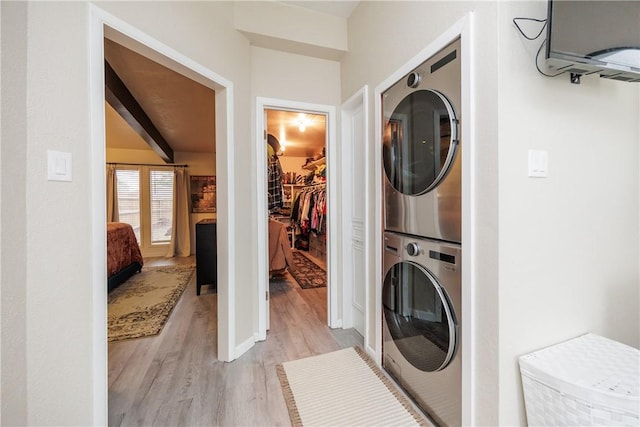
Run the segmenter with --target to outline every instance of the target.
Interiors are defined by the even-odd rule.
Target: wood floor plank
[[[270,282],[270,328],[265,341],[256,343],[254,347],[232,363],[217,361],[217,295],[203,288],[200,297],[195,294],[195,274],[163,329],[157,336],[109,343],[109,424],[114,426],[181,425],[252,426],[256,425],[289,426],[290,421],[276,372],[276,366],[281,363],[354,345],[362,345],[362,337],[354,331],[332,330],[326,326],[326,289],[301,289],[289,274]],[[172,265],[171,263],[190,263],[189,258],[145,260],[145,265]]]

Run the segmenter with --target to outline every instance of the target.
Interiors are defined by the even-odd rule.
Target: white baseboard
[[[237,346],[236,345],[235,351],[234,360],[238,358],[250,349],[255,345],[256,339],[252,336]]]
[[[365,344],[364,348],[366,352],[380,367],[381,363],[381,359],[375,349],[370,346]]]
[[[332,322],[329,326],[331,327],[329,328],[335,329],[342,328],[342,319],[336,319],[332,321]]]

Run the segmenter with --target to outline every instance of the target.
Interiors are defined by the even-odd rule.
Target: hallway
[[[274,366],[286,361],[328,352],[355,345],[362,346],[363,338],[354,330],[331,330],[326,325],[326,288],[302,290],[288,273],[282,278],[270,281],[270,315],[271,327],[266,341],[257,343],[253,348],[232,363],[219,362],[216,358],[216,295],[204,287],[200,296],[195,295],[195,273],[161,333],[154,337],[109,343],[109,426],[138,425],[291,425]],[[177,262],[196,262],[192,258],[159,259],[144,260],[148,266]]]

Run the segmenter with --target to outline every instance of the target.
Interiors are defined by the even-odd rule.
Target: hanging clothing
[[[269,157],[268,172],[268,210],[270,214],[275,212],[284,206],[283,189],[283,171],[279,159],[277,155],[273,155]]]
[[[313,232],[317,234],[324,234],[326,231],[326,188],[324,184],[310,186],[301,190],[296,197],[293,203],[291,211],[291,216],[296,228],[296,246],[300,249],[308,249],[309,234]]]
[[[324,234],[324,227],[325,223],[324,219],[326,211],[326,191],[314,191],[313,198],[313,208],[311,211],[311,222],[310,226],[312,231],[316,232],[318,234]]]
[[[301,193],[299,193],[295,195],[291,210],[290,218],[293,220],[297,221],[297,218],[299,218],[300,206],[300,197]]]

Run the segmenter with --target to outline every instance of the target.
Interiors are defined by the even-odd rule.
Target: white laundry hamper
[[[594,334],[586,334],[562,343],[548,347],[521,357],[519,361],[523,385],[527,419],[529,426],[640,426],[640,350]]]

